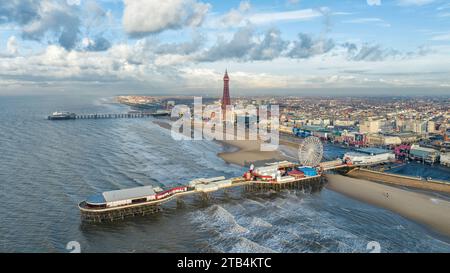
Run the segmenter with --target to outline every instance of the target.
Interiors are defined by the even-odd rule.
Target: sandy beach
[[[228,163],[234,164],[242,166],[247,166],[252,163],[257,165],[260,163],[267,161],[276,161],[287,160],[287,158],[281,154],[278,150],[274,151],[260,151],[261,141],[253,140],[255,141],[247,140],[224,140],[219,142],[236,147],[237,151],[219,153],[218,156]]]
[[[425,225],[440,233],[450,236],[450,202],[424,194],[397,188],[365,180],[352,178],[340,175],[326,175],[328,181],[327,188],[358,200],[377,206],[384,208],[399,214],[409,219]]]

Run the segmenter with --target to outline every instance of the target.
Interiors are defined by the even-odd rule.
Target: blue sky
[[[98,0],[14,0],[0,2],[0,93],[52,91],[108,90],[111,94],[128,93],[183,93],[188,94],[200,92],[214,94],[220,87],[220,81],[225,67],[229,69],[233,88],[241,93],[262,91],[294,94],[303,90],[335,90],[337,94],[343,89],[362,90],[369,95],[382,90],[393,90],[394,94],[406,94],[408,89],[435,90],[439,93],[450,93],[450,2],[446,0],[332,0],[222,1],[190,0]]]

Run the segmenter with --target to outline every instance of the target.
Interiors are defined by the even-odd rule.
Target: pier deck
[[[244,187],[244,190],[251,192],[269,190],[299,189],[305,186],[309,187],[322,180],[322,175],[316,175],[318,176],[305,177],[289,182],[273,182],[251,181],[247,181],[242,178],[232,178],[232,184],[218,188],[217,190],[205,192],[205,191],[192,189],[186,192],[177,193],[160,200],[154,200],[142,203],[131,204],[122,206],[106,208],[87,208],[85,200],[78,205],[81,212],[81,216],[84,221],[91,222],[97,222],[112,221],[126,218],[124,217],[139,215],[144,215],[158,212],[161,210],[160,206],[165,203],[170,202],[171,200],[180,198],[186,196],[199,194],[205,196],[217,191],[231,188]]]
[[[49,116],[49,119],[54,120],[80,120],[101,119],[133,119],[142,118],[157,117],[170,116],[170,113],[166,112],[161,113],[155,112],[157,113],[141,112],[134,112],[130,113],[106,113],[84,114],[76,114],[72,117],[63,119],[51,119]]]

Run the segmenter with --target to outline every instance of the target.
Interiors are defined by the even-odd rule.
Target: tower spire
[[[229,88],[229,77],[226,68],[225,74],[223,80],[224,80],[224,84],[222,102],[222,111],[225,118],[226,116],[226,109],[227,105],[231,105],[231,102]]]

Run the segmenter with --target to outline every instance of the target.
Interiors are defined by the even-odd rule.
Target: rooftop
[[[428,153],[438,152],[434,149],[425,147],[422,147],[418,145],[412,145],[411,147],[411,151],[415,150],[417,151],[430,152]]]
[[[356,150],[361,153],[373,155],[385,154],[386,153],[391,153],[391,151],[385,149],[377,148],[363,148]]]
[[[155,194],[155,192],[152,186],[141,186],[143,187],[138,187],[134,188],[119,190],[105,192],[102,194],[106,202],[112,202],[126,200],[132,199],[141,198],[153,195]]]

